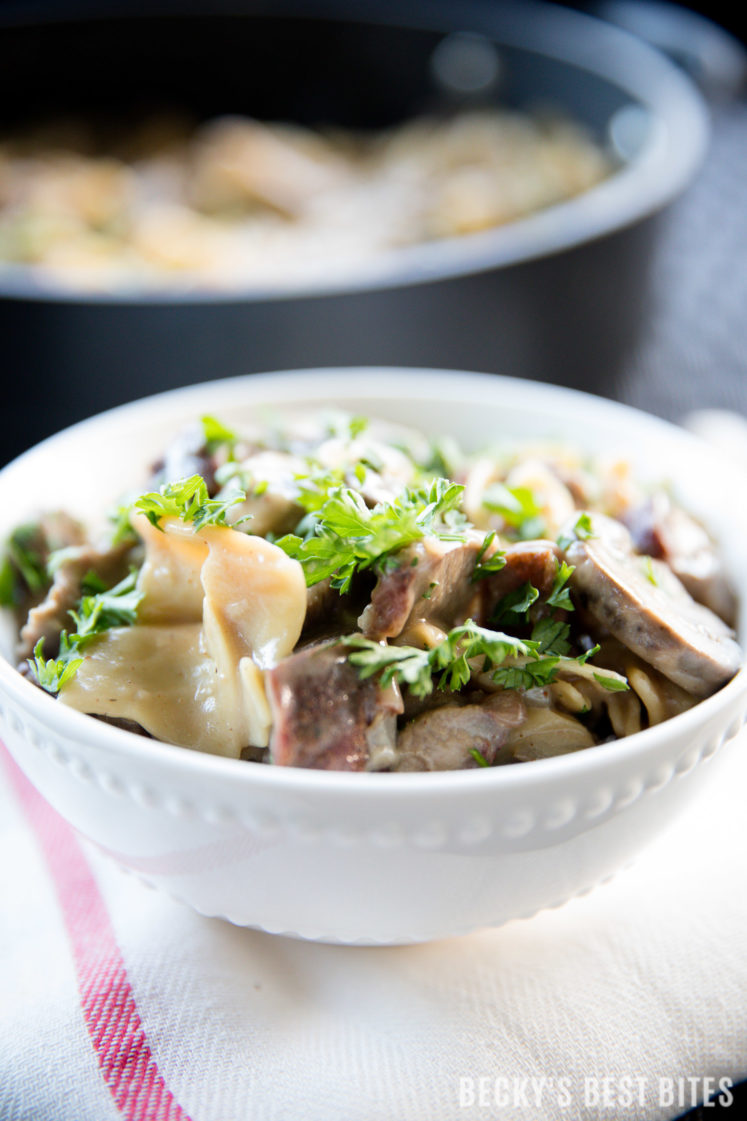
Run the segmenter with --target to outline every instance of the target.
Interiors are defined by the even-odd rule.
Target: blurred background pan
[[[53,3],[6,3],[0,11],[4,62],[0,75],[0,104],[6,128],[49,113],[118,113],[180,106],[205,119],[225,113],[244,113],[265,120],[379,129],[422,113],[497,102],[518,108],[549,102],[584,124],[621,164],[613,176],[582,196],[497,230],[394,252],[342,279],[313,281],[287,290],[240,287],[231,291],[82,292],[41,286],[19,265],[0,269],[0,327],[7,392],[2,422],[2,460],[75,420],[146,393],[216,377],[270,369],[349,364],[394,364],[467,368],[549,380],[614,396],[616,378],[647,311],[649,265],[661,215],[697,173],[707,142],[707,115],[700,94],[678,67],[628,33],[579,12],[538,3],[484,3],[459,0],[308,0],[118,3],[106,5],[62,0]],[[469,51],[479,42],[485,78],[469,78]]]

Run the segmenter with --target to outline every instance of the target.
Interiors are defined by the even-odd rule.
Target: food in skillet
[[[624,463],[589,463],[567,448],[536,446],[466,456],[447,441],[433,443],[411,430],[335,415],[253,427],[238,435],[210,416],[172,443],[139,494],[125,502],[101,540],[61,512],[47,515],[11,535],[0,577],[2,598],[19,616],[19,669],[66,705],[168,743],[274,765],[361,771],[448,770],[522,762],[579,750],[650,727],[691,707],[730,681],[743,660],[732,630],[736,604],[713,542],[703,528],[665,492],[636,485]]]
[[[320,131],[233,116],[199,124],[172,118],[153,118],[135,129],[112,123],[98,131],[82,122],[57,122],[0,140],[0,265],[24,265],[38,282],[113,291],[180,285],[219,288],[324,277],[398,247],[469,234],[501,225],[588,190],[608,174],[612,163],[581,127],[561,117],[497,109],[408,121],[385,132]]]

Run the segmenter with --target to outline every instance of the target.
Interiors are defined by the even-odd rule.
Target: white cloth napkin
[[[297,942],[204,919],[118,870],[75,834],[38,796],[3,749],[0,758],[0,829],[3,921],[0,933],[0,1116],[6,1121],[153,1121],[421,1121],[614,1118],[618,1121],[650,1121],[677,1116],[711,1092],[727,1101],[732,1085],[747,1076],[747,893],[745,889],[747,736],[723,748],[722,767],[697,803],[628,869],[586,897],[531,919],[457,939],[401,948],[347,948]]]

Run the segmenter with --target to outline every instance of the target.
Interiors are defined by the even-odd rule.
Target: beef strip
[[[397,716],[402,710],[401,696],[394,686],[383,690],[374,679],[362,680],[348,660],[348,647],[332,642],[306,648],[284,659],[266,674],[267,693],[272,715],[270,753],[273,764],[317,769],[357,771],[387,767],[393,758]]]
[[[30,610],[25,624],[20,630],[17,657],[22,664],[31,656],[39,639],[44,638],[44,654],[47,658],[57,656],[61,631],[70,626],[69,611],[75,608],[81,597],[81,585],[84,577],[91,571],[95,572],[108,586],[112,586],[125,576],[127,571],[126,559],[133,546],[128,541],[120,544],[100,549],[88,544],[70,547],[69,554],[57,569],[52,583],[44,599]]]
[[[423,620],[432,622],[446,630],[481,612],[482,590],[479,582],[473,583],[471,578],[484,535],[474,534],[465,541],[443,541],[437,538],[428,537],[396,553],[396,564],[385,566],[372,593],[370,602],[358,620],[362,632],[368,637],[378,640],[397,637],[409,626]]]
[[[540,539],[511,544],[505,550],[505,566],[497,572],[491,574],[480,581],[483,594],[482,612],[485,620],[489,621],[501,599],[528,583],[535,587],[543,597],[549,595],[552,589],[561,554],[559,547],[552,541]]]
[[[471,752],[478,751],[489,765],[494,763],[500,749],[506,744],[511,730],[519,727],[526,717],[526,709],[523,700],[516,691],[500,691],[481,703],[453,703],[432,709],[415,718],[400,732],[397,742],[397,760],[392,769],[396,771],[436,771],[465,769],[480,765]]]
[[[12,591],[13,605],[20,626],[27,615],[30,607],[44,597],[50,580],[40,588],[29,586],[20,565],[14,557],[14,547],[19,547],[32,557],[42,577],[50,554],[56,550],[82,544],[85,540],[85,533],[81,524],[64,512],[48,512],[41,516],[37,522],[17,527],[6,542],[7,562],[13,572],[13,586]]]
[[[738,670],[742,661],[742,653],[727,625],[709,609],[695,602],[678,579],[662,561],[645,559],[635,554],[632,537],[624,526],[601,514],[590,514],[591,537],[575,540],[566,551],[566,560],[575,568],[568,584],[582,607],[605,629],[649,664],[694,696],[707,696],[726,683]]]

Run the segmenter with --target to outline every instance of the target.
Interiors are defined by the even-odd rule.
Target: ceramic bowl
[[[36,787],[72,825],[121,865],[203,913],[244,925],[321,941],[370,944],[429,940],[525,917],[591,889],[627,863],[697,796],[718,769],[722,745],[739,730],[747,709],[747,672],[689,711],[647,731],[575,754],[491,770],[416,774],[327,773],[267,766],[214,757],[145,739],[67,709],[18,674],[12,664],[12,635],[6,626],[0,662],[0,728],[11,752]],[[493,376],[422,370],[354,369],[258,375],[174,391],[108,412],[52,437],[0,472],[1,533],[43,508],[63,507],[77,514],[103,509],[141,474],[180,425],[208,411],[236,425],[263,406],[311,409],[331,405],[416,425],[432,434],[452,434],[467,447],[478,448],[503,437],[562,437],[592,452],[613,451],[632,459],[641,478],[668,480],[687,507],[706,521],[718,539],[743,603],[747,594],[744,501],[747,479],[716,452],[667,423],[610,402],[561,388]]]

